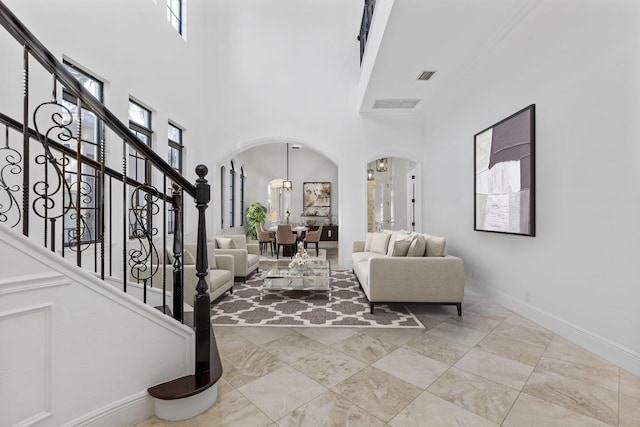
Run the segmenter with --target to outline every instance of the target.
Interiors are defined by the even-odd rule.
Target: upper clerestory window
[[[183,36],[183,26],[184,22],[183,17],[183,0],[167,0],[167,19],[179,34]]]

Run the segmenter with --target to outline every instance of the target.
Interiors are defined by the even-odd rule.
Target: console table
[[[321,236],[320,241],[338,241],[338,225],[323,225],[323,228]],[[315,231],[320,227],[317,225],[312,226],[308,226],[309,231]]]

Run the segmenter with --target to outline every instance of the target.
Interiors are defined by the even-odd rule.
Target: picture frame
[[[474,230],[535,237],[535,104],[532,104],[474,135]]]
[[[311,216],[328,217],[331,213],[331,182],[303,182],[303,216]]]

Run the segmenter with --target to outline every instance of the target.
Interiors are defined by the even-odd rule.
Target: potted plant
[[[255,229],[255,225],[264,222],[267,210],[261,203],[257,202],[249,206],[246,211],[246,217],[248,228],[246,234],[252,239],[257,239],[257,234]]]

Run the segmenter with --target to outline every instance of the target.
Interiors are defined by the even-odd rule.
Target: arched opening
[[[385,229],[392,230],[416,230],[419,221],[418,190],[418,181],[417,177],[418,169],[416,161],[398,157],[382,157],[371,161],[367,165],[367,230],[371,232]]]

